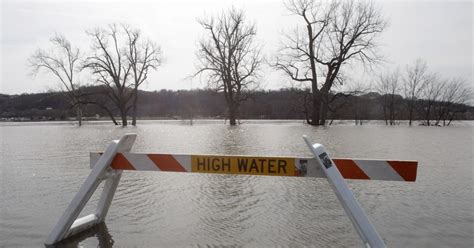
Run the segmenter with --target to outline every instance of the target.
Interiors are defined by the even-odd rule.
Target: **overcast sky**
[[[166,63],[157,71],[151,74],[147,83],[142,89],[147,90],[170,89],[186,89],[206,86],[201,82],[187,78],[195,71],[195,54],[197,41],[203,36],[202,29],[196,22],[196,18],[216,13],[232,6],[246,10],[247,18],[256,23],[258,40],[264,47],[263,52],[269,60],[277,53],[281,33],[297,26],[300,20],[290,16],[284,8],[281,0],[236,0],[153,1],[48,1],[13,1],[1,0],[1,32],[0,93],[11,94],[42,92],[58,88],[58,81],[43,72],[34,78],[29,75],[27,59],[38,48],[48,48],[49,38],[56,33],[64,34],[74,45],[80,47],[83,52],[89,51],[90,41],[84,30],[105,26],[110,23],[126,23],[141,29],[143,33],[161,46]],[[377,72],[400,66],[401,69],[418,58],[426,60],[430,69],[446,77],[462,77],[472,84],[473,80],[473,1],[375,1],[391,24],[379,38],[380,50],[387,61]],[[263,86],[267,89],[274,89],[288,86],[290,81],[279,72],[266,68],[263,72]],[[357,68],[345,72],[352,76],[352,81],[370,82],[376,72],[364,71]]]

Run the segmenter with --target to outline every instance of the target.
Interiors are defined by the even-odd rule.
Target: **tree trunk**
[[[78,106],[75,107],[76,111],[76,119],[77,121],[79,126],[82,126],[82,109]]]
[[[112,112],[106,107],[101,105],[102,104],[96,104],[99,106],[108,113],[108,114],[110,118],[114,124],[115,125],[119,125],[114,116]]]
[[[109,114],[109,115],[111,119],[114,124],[115,125],[119,125],[115,118],[112,114]]]
[[[320,125],[320,116],[321,100],[319,96],[318,97],[317,89],[313,89],[313,93],[312,97],[313,103],[313,108],[311,116],[311,122],[307,124],[309,124],[314,126],[316,125]]]
[[[98,106],[106,112],[107,112],[107,113],[114,124],[115,125],[119,125],[115,118],[113,113],[105,106],[99,103],[95,102],[82,102],[82,104],[94,104]]]
[[[383,112],[386,125],[388,125],[388,121],[387,114],[386,106],[384,104],[383,108]]]
[[[320,111],[321,99],[318,94],[317,76],[316,69],[316,63],[314,59],[312,58],[315,58],[314,46],[313,31],[311,24],[307,24],[307,29],[309,40],[310,41],[308,45],[309,53],[310,57],[311,73],[312,78],[311,83],[312,95],[313,105],[313,109],[311,117],[311,123],[307,124],[314,125],[319,125],[320,115]]]
[[[120,110],[122,122],[122,126],[124,127],[128,125],[127,119],[127,115],[126,106],[122,106]]]
[[[447,126],[449,126],[453,120],[455,115],[455,114],[454,112],[451,116],[450,114],[449,122],[448,120]]]
[[[409,108],[409,126],[412,126],[413,112],[413,108],[411,105]]]
[[[232,103],[229,107],[229,122],[231,126],[235,126],[236,125],[237,111],[237,107],[233,104]]]
[[[393,102],[391,102],[390,107],[390,125],[394,125],[395,123],[395,115],[394,111],[395,112],[393,104]]]
[[[126,114],[122,114],[121,118],[122,120],[122,126],[124,127],[128,125],[127,117]]]
[[[328,110],[327,103],[323,103],[325,102],[321,103],[321,114],[320,121],[319,125],[320,125],[324,126],[326,122],[327,114]]]
[[[425,116],[426,118],[425,117],[426,121],[426,125],[429,126],[430,126],[430,110],[429,107]]]
[[[139,88],[135,87],[134,92],[133,106],[132,113],[132,125],[135,126],[136,126],[136,121],[137,109],[138,89]]]
[[[320,97],[324,100],[320,103],[321,108],[320,125],[324,126],[326,122],[328,112],[329,108],[329,92],[322,92],[322,96]]]

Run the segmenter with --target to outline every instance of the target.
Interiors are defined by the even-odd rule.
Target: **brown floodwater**
[[[311,127],[299,121],[245,121],[237,127],[225,126],[222,121],[195,121],[193,126],[184,121],[141,121],[138,127],[116,127],[108,123],[87,123],[80,128],[71,123],[0,123],[0,247],[41,247],[48,234],[90,171],[88,152],[103,150],[112,139],[118,139],[124,133],[138,133],[133,151],[140,152],[198,154],[273,155],[311,156],[301,137],[305,133],[316,143],[322,143],[333,157],[419,160],[419,165],[417,182],[361,181],[352,180],[348,183],[371,220],[389,247],[474,247],[473,142],[473,122],[462,122],[450,127],[386,126],[379,123],[355,127],[349,123],[326,127]],[[105,223],[60,245],[68,247],[212,247],[217,246],[278,247],[361,247],[362,243],[325,179],[219,175],[148,172],[124,172],[119,186]],[[87,215],[94,210],[97,199],[95,194],[81,215]]]

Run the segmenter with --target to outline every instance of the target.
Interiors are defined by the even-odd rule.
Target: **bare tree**
[[[40,70],[44,70],[50,73],[59,79],[61,92],[66,96],[71,106],[75,109],[77,123],[81,127],[82,123],[81,94],[79,91],[80,84],[76,74],[80,72],[81,68],[79,63],[81,54],[79,49],[72,47],[71,43],[62,35],[57,34],[49,40],[53,47],[49,50],[37,49],[35,53],[28,59],[29,65],[32,69],[32,75],[36,75]]]
[[[103,85],[99,86],[101,87],[87,87],[81,88],[81,99],[80,103],[85,106],[88,105],[95,105],[105,112],[109,116],[111,120],[115,125],[119,125],[119,124],[115,118],[114,114],[111,110],[111,102],[108,97],[109,92],[109,88]]]
[[[257,81],[259,68],[262,62],[260,50],[255,44],[256,26],[246,22],[245,16],[243,11],[232,8],[217,16],[201,19],[199,22],[206,32],[207,36],[200,41],[198,45],[197,57],[199,61],[198,70],[195,76],[199,75],[207,77],[209,87],[218,91],[223,91],[228,110],[228,117],[231,125],[236,125],[236,120],[239,115],[239,105],[249,97],[248,93],[256,89],[259,85]]]
[[[312,94],[310,88],[306,87],[301,87],[301,85],[293,85],[288,89],[290,89],[291,95],[291,99],[290,101],[292,112],[299,114],[303,114],[305,118],[305,122],[307,123],[311,121],[309,118],[311,111],[312,113],[311,94]]]
[[[421,100],[418,101],[418,111],[424,120],[424,125],[431,126],[431,119],[434,118],[435,111],[436,105],[441,99],[444,88],[446,85],[446,81],[442,79],[439,75],[435,74],[430,74],[426,81],[426,82],[420,93]]]
[[[366,85],[361,82],[356,82],[349,85],[345,85],[347,89],[342,95],[341,99],[342,99],[341,103],[337,106],[337,110],[345,108],[347,104],[352,103],[352,111],[354,115],[355,125],[363,125],[363,121],[369,119],[369,105],[368,101],[363,96],[368,93],[371,86],[370,85]],[[329,106],[329,110],[334,113],[335,112],[331,106],[332,104]]]
[[[443,122],[443,126],[449,126],[457,113],[462,111],[472,96],[472,89],[467,85],[466,81],[460,78],[450,79],[452,80],[447,81],[442,89],[440,100],[437,105],[437,111],[436,121],[434,125],[440,125],[441,120]]]
[[[420,59],[418,59],[413,65],[407,66],[406,70],[406,74],[404,78],[404,95],[407,105],[409,124],[411,127],[414,116],[415,105],[420,96],[421,91],[422,91],[426,84],[429,76],[428,74],[426,62]]]
[[[397,118],[397,108],[402,98],[399,94],[400,89],[399,78],[399,73],[398,69],[392,72],[379,76],[376,86],[376,89],[379,94],[381,94],[382,100],[382,105],[384,117],[386,125],[395,125]]]
[[[297,29],[293,35],[286,35],[286,41],[274,66],[287,74],[292,80],[311,83],[313,105],[310,125],[325,125],[330,102],[330,93],[332,88],[337,82],[342,84],[342,77],[341,70],[344,64],[357,60],[365,64],[377,62],[381,59],[376,53],[376,47],[375,39],[386,27],[386,21],[382,18],[380,13],[371,2],[359,1],[334,1],[330,3],[310,0],[289,0],[286,4],[287,9],[292,13],[302,18],[307,31],[301,32]]]
[[[302,0],[293,0],[285,2],[285,6],[291,14],[301,17],[304,21],[306,31],[301,31],[297,28],[290,34],[285,35],[283,44],[274,66],[278,69],[282,71],[294,81],[299,82],[307,82],[311,84],[311,111],[308,111],[307,102],[307,95],[305,94],[304,112],[306,116],[307,123],[313,125],[320,125],[320,115],[321,103],[320,88],[318,84],[318,79],[317,62],[316,58],[317,54],[317,42],[320,42],[325,30],[330,24],[332,14],[338,3],[334,3],[329,6],[323,5],[322,1]]]
[[[133,79],[132,85],[133,89],[132,118],[132,125],[136,126],[138,93],[138,89],[143,82],[147,79],[149,70],[156,70],[162,64],[162,56],[160,47],[150,40],[142,38],[141,33],[138,29],[133,29],[126,25],[121,25],[128,38],[127,45],[126,56],[131,67]]]
[[[133,105],[129,103],[134,94],[132,87],[133,83],[130,82],[130,77],[132,77],[132,66],[125,53],[126,43],[121,39],[124,35],[116,24],[112,24],[104,29],[98,28],[87,33],[91,36],[93,43],[92,48],[94,53],[87,58],[84,67],[90,69],[98,82],[103,85],[108,89],[107,96],[114,104],[117,109],[119,110],[122,122],[122,126],[127,126],[127,113]]]

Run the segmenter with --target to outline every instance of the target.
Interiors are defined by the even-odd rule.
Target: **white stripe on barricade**
[[[378,160],[354,160],[358,167],[362,169],[366,175],[370,178],[377,178],[377,180],[385,180],[400,181],[404,181],[404,180],[386,161]]]
[[[149,171],[159,170],[159,169],[151,159],[147,156],[143,156],[143,154],[131,153],[123,153],[124,157],[134,166],[136,170],[140,170]]]

